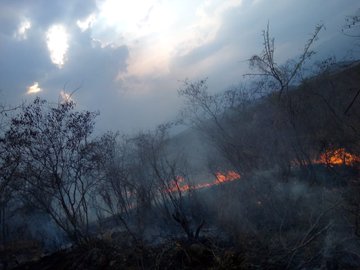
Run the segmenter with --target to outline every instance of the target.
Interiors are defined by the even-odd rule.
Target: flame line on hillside
[[[185,178],[179,176],[171,183],[169,188],[167,188],[165,192],[187,192],[185,191],[207,188],[229,182],[235,181],[241,178],[240,174],[234,171],[229,171],[225,172],[215,172],[215,180],[208,182],[201,183],[194,185],[192,185],[185,183]],[[311,161],[314,164],[320,164],[330,166],[335,166],[342,165],[351,166],[357,163],[360,163],[360,157],[356,155],[349,152],[345,151],[345,147],[332,150],[326,150],[324,153],[320,154],[319,158]]]
[[[185,179],[182,177],[177,177],[177,179],[170,185],[172,186],[165,191],[167,192],[185,192],[191,190],[195,190],[204,188],[208,188],[212,186],[219,185],[228,182],[230,182],[241,179],[241,175],[234,171],[229,171],[227,172],[216,172],[215,175],[216,179],[210,182],[200,183],[196,185],[193,185],[185,184]]]
[[[313,161],[314,164],[322,164],[332,166],[341,165],[345,165],[350,166],[360,162],[360,157],[356,155],[346,151],[345,148],[340,148],[332,150],[327,150],[323,153],[320,155],[319,159]]]

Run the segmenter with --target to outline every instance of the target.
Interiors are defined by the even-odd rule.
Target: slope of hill
[[[151,204],[147,209],[153,216],[141,215],[140,241],[132,243],[125,231],[107,239],[96,239],[84,246],[79,246],[58,252],[34,262],[21,265],[16,269],[205,269],[358,269],[360,265],[360,202],[359,198],[360,134],[360,64],[354,63],[335,70],[331,69],[304,81],[300,86],[285,93],[281,100],[276,93],[272,93],[250,104],[244,109],[230,108],[220,115],[221,128],[213,124],[211,118],[203,120],[205,134],[192,128],[172,137],[168,142],[167,150],[172,157],[183,156],[188,164],[189,177],[193,183],[193,188],[178,178],[174,189],[165,189],[163,194],[171,194],[168,206],[175,205],[173,213],[169,212],[167,216],[151,210]],[[213,173],[220,169],[224,171],[232,170],[242,175],[222,184],[213,184]],[[154,241],[151,235],[160,235]]]

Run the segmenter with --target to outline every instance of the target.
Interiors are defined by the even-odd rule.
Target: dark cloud
[[[57,0],[47,1],[43,0],[23,1],[14,0],[0,2],[0,88],[3,96],[17,104],[20,100],[33,97],[25,94],[26,88],[36,80],[44,91],[38,94],[51,100],[56,100],[63,88],[69,92],[80,87],[74,96],[81,109],[100,110],[99,127],[102,129],[120,129],[126,131],[135,131],[141,128],[147,128],[175,117],[181,102],[177,97],[177,90],[185,78],[193,79],[207,77],[211,90],[221,90],[242,80],[242,74],[248,71],[246,59],[262,50],[262,31],[269,21],[272,34],[276,40],[277,56],[280,62],[300,54],[306,41],[317,23],[324,23],[328,29],[321,33],[315,48],[321,51],[318,57],[325,57],[329,54],[341,55],[355,45],[339,31],[345,20],[345,16],[350,15],[359,6],[356,0],[343,1],[333,0],[296,1],[292,0],[244,0],[241,6],[226,10],[220,18],[220,27],[211,41],[202,43],[185,54],[175,53],[171,55],[169,71],[161,74],[147,74],[143,76],[131,76],[124,81],[116,81],[119,72],[125,72],[132,51],[116,28],[105,28],[99,22],[96,28],[81,32],[75,22],[97,12],[97,0]],[[61,70],[52,63],[46,45],[45,33],[52,24],[63,24],[70,35],[67,60]],[[27,39],[16,38],[15,34],[21,22],[26,19],[31,21],[32,26],[27,33]],[[109,45],[93,40],[94,37],[106,41]]]
[[[58,71],[58,68],[51,63],[46,45],[45,33],[49,26],[55,23],[60,23],[71,26],[75,25],[76,21],[81,18],[96,10],[95,1],[61,1],[57,0],[51,1],[45,1],[35,0],[33,1],[12,1],[2,2],[0,5],[0,55],[3,64],[0,67],[0,88],[5,96],[10,102],[23,97],[25,89],[35,81],[44,82],[47,77]],[[16,38],[16,33],[20,25],[24,20],[28,20],[31,24],[31,28],[26,33],[27,39],[22,39]]]
[[[2,11],[0,11],[1,17],[8,14],[11,14],[13,19],[16,20],[23,17],[29,18],[37,27],[42,27],[46,28],[50,25],[58,22],[67,23],[86,17],[91,13],[97,11],[96,0],[53,0],[49,1],[45,0],[34,0],[30,1],[24,0],[20,1],[14,0],[16,1],[6,1],[7,3],[2,3]]]
[[[330,55],[337,55],[341,58],[349,54],[349,50],[355,47],[352,42],[346,41],[346,37],[340,31],[346,15],[350,14],[356,5],[356,1],[351,1],[345,4],[338,0],[322,1],[287,1],[277,0],[271,1],[261,0],[255,1],[245,0],[241,6],[229,10],[224,13],[221,25],[213,41],[196,48],[187,54],[173,60],[172,66],[174,70],[184,70],[203,61],[213,58],[216,53],[220,55],[215,61],[211,61],[202,75],[196,77],[210,77],[209,82],[216,88],[224,88],[228,85],[243,79],[241,75],[248,72],[248,59],[255,54],[261,53],[263,41],[262,32],[269,22],[271,35],[275,38],[276,54],[277,60],[281,63],[291,58],[295,58],[302,53],[304,47],[317,25],[322,23],[326,26],[326,30],[322,31],[319,36],[319,40],[315,43],[313,48],[319,51],[314,60],[326,57]],[[232,51],[230,60],[226,55],[228,51]]]
[[[0,66],[0,87],[4,94],[11,101],[22,96],[26,88],[34,82],[43,78],[49,72],[56,69],[50,60],[44,40],[43,35],[35,30],[30,30],[29,37],[28,39],[20,41],[14,38],[6,37],[0,37],[0,56],[2,60],[2,64]]]
[[[55,76],[47,81],[50,83],[58,83],[62,81],[81,81],[85,84],[94,88],[100,88],[106,85],[111,86],[115,80],[118,72],[126,68],[126,60],[128,56],[128,50],[126,46],[114,46],[110,45],[102,47],[100,43],[91,38],[88,32],[81,32],[75,28],[71,35],[76,38],[72,39],[69,44],[69,48],[65,65],[52,76]]]

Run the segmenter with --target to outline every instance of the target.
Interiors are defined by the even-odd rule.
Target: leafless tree
[[[8,158],[6,145],[3,138],[5,130],[9,123],[10,116],[20,107],[14,106],[7,106],[4,104],[0,104],[0,216],[1,236],[1,240],[6,242],[7,232],[7,227],[6,225],[8,213],[6,212],[10,211],[9,206],[10,201],[16,196],[14,188],[16,185],[12,182],[16,169],[19,164],[19,157]]]
[[[246,174],[251,172],[255,168],[258,157],[256,152],[253,148],[257,145],[250,143],[251,139],[246,131],[241,129],[238,124],[246,119],[249,111],[255,100],[253,95],[247,91],[245,86],[235,87],[219,94],[212,95],[208,92],[206,80],[202,80],[195,82],[191,82],[186,80],[183,86],[179,91],[179,95],[185,99],[186,105],[182,114],[184,118],[190,120],[190,124],[196,127],[208,140],[231,165],[236,170],[241,174]],[[252,139],[257,139],[253,135]]]
[[[196,218],[192,213],[196,212],[201,215],[201,210],[199,205],[191,204],[195,191],[193,190],[186,171],[187,165],[180,155],[170,153],[167,146],[169,138],[168,133],[169,125],[161,125],[154,131],[144,132],[137,135],[132,140],[137,157],[141,162],[143,170],[147,175],[144,179],[151,179],[151,189],[153,190],[152,199],[152,203],[154,207],[155,214],[168,220],[173,219],[178,223],[186,234],[188,238],[192,240],[198,238],[201,230],[204,225],[204,221]],[[137,191],[138,195],[142,196],[142,192]]]
[[[347,36],[359,38],[360,36],[359,30],[360,24],[360,9],[358,9],[355,15],[347,16],[345,19],[345,24],[342,29],[342,32]]]
[[[134,177],[134,161],[131,156],[128,145],[125,138],[116,133],[108,133],[100,137],[99,150],[102,155],[102,162],[101,169],[103,172],[104,177],[101,183],[98,187],[99,200],[97,204],[98,210],[98,215],[100,219],[110,218],[115,220],[119,226],[123,227],[132,238],[135,244],[139,244],[139,240],[137,232],[130,224],[136,208],[137,194],[136,190],[137,184],[136,180]]]
[[[264,48],[262,53],[259,55],[255,55],[250,58],[250,67],[257,70],[259,72],[246,75],[254,75],[261,76],[265,78],[268,91],[276,91],[281,98],[283,92],[288,90],[290,85],[295,82],[299,75],[301,75],[301,70],[304,64],[314,53],[311,49],[313,43],[317,40],[319,33],[325,26],[321,24],[316,26],[313,34],[306,44],[302,53],[297,61],[290,61],[284,65],[279,65],[275,58],[275,39],[270,36],[270,29],[268,23],[266,30],[263,31],[263,44]]]
[[[21,193],[27,202],[49,214],[55,223],[66,232],[70,239],[78,243],[88,240],[90,216],[90,202],[97,183],[97,166],[98,158],[93,151],[95,144],[91,139],[96,113],[75,111],[75,104],[71,100],[52,106],[37,97],[32,104],[22,106],[20,113],[12,118],[10,128],[6,131],[3,141],[7,150],[6,160],[17,160],[17,167],[12,177],[21,183]]]

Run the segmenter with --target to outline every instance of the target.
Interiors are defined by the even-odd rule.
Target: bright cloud
[[[81,30],[83,32],[87,30],[92,27],[92,26],[96,19],[96,15],[94,14],[89,15],[88,17],[83,20],[77,20],[77,25]]]
[[[108,18],[108,22],[114,25],[126,26],[126,29],[133,29],[132,36],[125,33],[121,32],[130,50],[130,55],[126,72],[121,72],[117,78],[124,81],[128,78],[136,77],[140,78],[149,77],[158,77],[169,73],[171,64],[176,58],[186,55],[195,49],[211,42],[215,39],[218,32],[222,24],[223,17],[225,12],[230,9],[241,5],[243,0],[231,0],[227,1],[211,0],[196,3],[190,0],[174,1],[149,1],[148,6],[142,6],[144,10],[129,7],[126,5],[123,10],[128,13],[124,16],[116,15],[114,8],[110,9],[111,4],[119,3],[119,1],[109,1],[104,2],[110,6],[103,9],[102,16]],[[164,13],[170,16],[164,18]]]
[[[25,20],[21,22],[18,28],[16,34],[15,32],[15,37],[20,40],[23,40],[27,39],[27,32],[31,27],[31,22],[29,20],[25,19]]]
[[[126,45],[129,50],[129,54],[126,71],[119,72],[117,79],[124,82],[128,79],[158,78],[169,73],[171,64],[179,57],[185,56],[196,48],[206,45],[214,40],[222,24],[224,14],[227,10],[241,5],[243,0],[209,0],[198,2],[190,0],[150,0],[146,1],[140,0],[127,1],[113,0],[97,1],[98,13],[93,13],[83,20],[77,20],[77,26],[83,31],[91,29],[92,38],[103,44]]]
[[[66,102],[73,101],[71,94],[67,93],[66,91],[62,90],[60,93],[61,102]]]
[[[321,33],[316,49],[319,53],[314,60],[333,55],[341,60],[351,48],[355,59],[360,57],[354,46],[355,40],[344,35],[339,31],[345,23],[345,18],[352,15],[358,7],[358,0],[328,0],[324,6],[323,1],[268,0],[111,0],[65,1],[1,1],[0,16],[0,55],[4,55],[0,75],[1,86],[10,103],[25,95],[29,99],[38,94],[50,100],[67,100],[67,93],[59,94],[65,82],[82,82],[85,88],[79,92],[76,97],[84,108],[99,109],[102,113],[102,127],[131,130],[165,121],[175,114],[175,108],[180,102],[175,91],[184,78],[196,79],[208,76],[209,89],[215,91],[242,80],[241,74],[248,72],[246,59],[262,50],[262,31],[270,21],[272,35],[276,38],[276,47],[281,61],[289,57],[297,57],[315,25],[320,22],[324,22],[328,30]]]
[[[60,68],[63,66],[66,60],[66,54],[68,50],[69,46],[68,41],[68,35],[64,26],[60,25],[52,25],[46,33],[46,39],[47,45],[50,55],[51,61]]]
[[[34,94],[39,92],[43,90],[40,87],[38,82],[34,82],[34,84],[28,87],[27,90],[27,94]]]
[[[171,23],[174,17],[174,11],[171,6],[165,1],[161,2],[157,0],[150,0],[146,1],[140,0],[125,1],[111,0],[106,0],[100,5],[99,9],[100,11],[98,19],[103,22],[106,26],[113,27],[119,31],[127,40],[134,40],[153,33],[158,33],[167,29]]]

